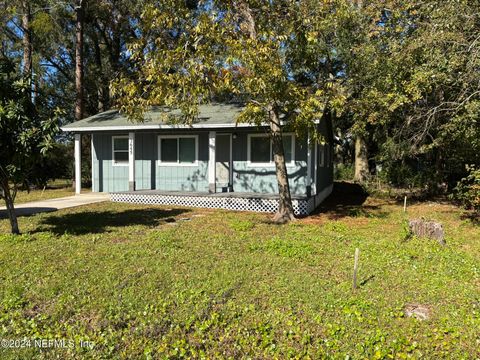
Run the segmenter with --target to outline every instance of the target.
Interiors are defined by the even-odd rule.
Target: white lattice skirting
[[[277,211],[278,207],[278,200],[274,199],[251,198],[229,197],[200,196],[178,195],[156,194],[127,193],[110,193],[110,199],[114,202],[123,202],[136,204],[157,205],[173,205],[190,207],[223,209],[241,211],[266,212],[273,213]],[[292,201],[294,209],[295,215],[300,216],[304,216],[309,214],[332,192],[332,185],[322,191],[318,194],[308,199],[296,199]]]

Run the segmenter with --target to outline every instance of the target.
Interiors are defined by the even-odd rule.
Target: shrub
[[[336,166],[335,171],[335,180],[353,180],[355,171],[354,165],[352,164],[343,164],[341,163]]]
[[[473,210],[478,213],[480,213],[480,169],[472,165],[467,167],[469,174],[464,178],[459,181],[454,189],[452,196],[456,200],[460,201],[465,208]]]
[[[68,178],[71,176],[73,163],[73,149],[71,145],[56,143],[52,149],[43,157],[36,164],[33,171],[37,174],[35,185],[46,186],[49,181],[52,180]]]

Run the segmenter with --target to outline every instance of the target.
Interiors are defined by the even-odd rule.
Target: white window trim
[[[124,152],[128,154],[129,154],[129,151],[128,146],[126,150],[115,150],[114,146],[115,140],[116,139],[127,139],[128,142],[129,136],[127,135],[123,135],[121,136],[112,136],[112,162],[113,166],[118,166],[120,167],[125,166],[129,166],[129,162],[128,160],[125,162],[116,162],[115,159],[115,152]]]
[[[273,156],[272,141],[269,135],[261,134],[247,134],[247,167],[275,167],[275,163],[272,159],[270,162],[261,163],[255,162],[251,162],[251,137],[265,137],[270,139],[270,154],[272,158]],[[295,143],[296,139],[295,138],[294,133],[288,132],[290,133],[283,133],[282,136],[291,136],[292,140],[292,161],[286,163],[286,167],[292,167],[296,166],[295,161]]]
[[[158,155],[157,166],[173,166],[190,167],[194,167],[198,166],[198,135],[158,135],[157,153]],[[177,160],[177,162],[161,162],[161,139],[179,139],[181,138],[191,138],[195,139],[195,161],[192,163],[182,163]],[[179,159],[179,141],[177,141],[177,156]]]

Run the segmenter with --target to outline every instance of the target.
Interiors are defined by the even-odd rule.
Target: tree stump
[[[420,238],[427,238],[436,240],[440,245],[446,245],[444,234],[444,230],[442,224],[438,222],[432,221],[428,221],[424,219],[414,219],[409,221],[409,238],[416,236]]]

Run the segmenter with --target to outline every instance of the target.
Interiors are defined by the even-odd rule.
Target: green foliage
[[[335,172],[334,174],[335,180],[353,180],[355,170],[354,165],[350,164],[346,164],[340,163],[335,167]]]
[[[401,241],[405,241],[411,238],[412,234],[410,230],[408,218],[404,218],[401,225],[400,235],[400,239]]]
[[[282,1],[278,2],[253,2],[238,4],[227,2],[213,1],[210,5],[193,10],[183,2],[147,5],[139,23],[143,36],[129,43],[130,59],[135,65],[135,77],[124,76],[114,81],[113,88],[121,109],[136,120],[141,120],[143,111],[147,106],[158,105],[180,108],[187,124],[196,118],[199,104],[219,99],[243,102],[247,105],[237,121],[260,124],[265,122],[271,109],[284,115],[284,119],[294,131],[304,135],[309,128],[316,135],[313,120],[321,118],[327,107],[340,112],[346,97],[339,82],[332,78],[332,69],[319,67],[319,63],[329,56],[334,51],[319,34],[325,31],[332,35],[335,30],[330,27],[336,20],[330,12],[335,5],[310,6],[313,4]]]
[[[0,154],[0,187],[2,191],[0,197],[4,199],[9,209],[9,213],[12,223],[12,232],[18,232],[15,222],[15,214],[11,210],[18,186],[29,188],[30,183],[37,183],[43,180],[41,174],[37,174],[35,170],[39,163],[46,154],[54,145],[54,138],[58,131],[58,117],[61,112],[57,110],[52,118],[42,118],[31,101],[28,82],[15,74],[15,68],[13,63],[3,57],[0,61],[0,146],[2,150]]]
[[[271,254],[277,255],[281,257],[292,258],[304,259],[310,255],[314,252],[314,248],[306,242],[298,241],[299,240],[294,241],[289,238],[284,239],[277,237],[275,237],[260,244],[256,244],[251,247],[252,250],[262,250],[267,252]]]
[[[1,170],[0,178],[3,183],[7,179],[15,184],[23,184],[30,180],[35,181],[37,177],[32,173],[32,169],[43,155],[54,146],[54,137],[58,131],[57,118],[45,119],[40,118],[30,100],[30,93],[26,82],[14,74],[14,65],[6,59],[0,59],[0,123],[1,147],[0,166]]]
[[[453,185],[464,176],[464,165],[474,163],[480,151],[480,96],[478,92],[479,74],[479,2],[451,0],[437,2],[416,0],[354,1],[345,0],[325,1],[162,1],[103,0],[85,2],[85,89],[86,115],[106,110],[112,105],[109,86],[113,80],[112,93],[116,96],[122,110],[137,120],[142,119],[142,109],[156,104],[180,108],[187,123],[196,118],[198,104],[215,100],[245,102],[247,106],[239,121],[264,122],[271,105],[298,135],[304,135],[308,128],[314,135],[312,119],[333,117],[343,136],[362,134],[367,141],[371,159],[381,163],[391,170],[386,181],[394,184],[411,183],[430,186],[433,182]],[[75,8],[68,3],[45,0],[30,0],[34,79],[40,117],[49,118],[56,107],[63,108],[67,122],[72,120],[74,101],[74,54],[75,40],[71,33],[75,23]],[[2,52],[18,65],[22,60],[21,0],[12,0],[0,11]],[[419,160],[422,166],[396,171],[396,165]]]
[[[238,232],[248,231],[252,229],[255,225],[252,221],[246,220],[242,220],[234,219],[230,221],[229,226],[234,230]]]
[[[433,189],[443,181],[451,185],[461,178],[463,165],[475,162],[479,151],[480,127],[478,123],[479,105],[478,72],[473,70],[478,64],[480,46],[477,40],[478,28],[478,3],[447,0],[437,4],[430,1],[382,1],[362,2],[363,6],[352,5],[352,20],[341,38],[348,47],[340,47],[339,60],[344,63],[349,97],[347,98],[345,115],[338,124],[346,132],[363,135],[369,142],[370,158],[389,168],[388,182],[396,184],[427,185]],[[412,167],[404,162],[420,162],[421,167]],[[395,169],[400,163],[404,169]]]
[[[469,166],[467,169],[469,173],[466,177],[460,180],[455,188],[453,193],[452,198],[462,203],[465,208],[474,210],[475,212],[480,213],[480,168],[473,166]]]
[[[34,165],[34,169],[32,171],[35,175],[36,179],[35,184],[42,186],[46,186],[51,181],[58,179],[67,179],[71,177],[73,164],[73,147],[67,144],[55,143],[49,151]],[[87,173],[84,170],[83,173]]]
[[[332,232],[338,234],[347,234],[348,232],[348,228],[344,223],[336,221],[330,221],[323,226],[323,229],[326,231]]]
[[[429,162],[423,162],[418,160],[404,159],[405,160],[393,161],[385,161],[382,165],[382,169],[379,175],[381,181],[395,187],[411,188],[429,186],[434,187],[441,180],[436,176],[435,169],[430,166]]]

